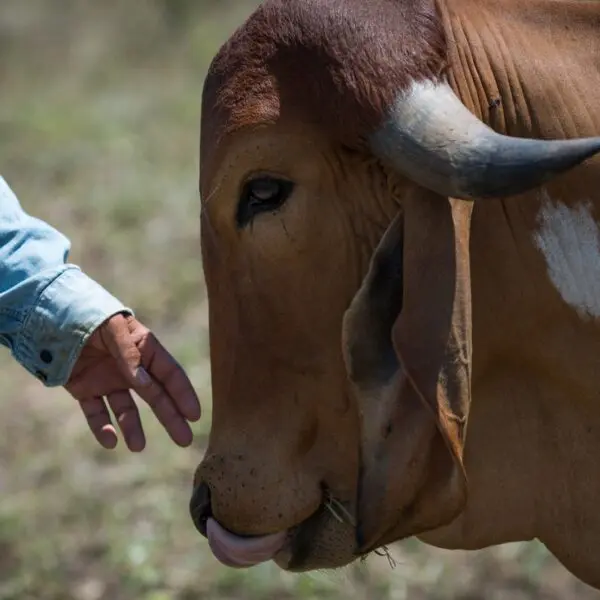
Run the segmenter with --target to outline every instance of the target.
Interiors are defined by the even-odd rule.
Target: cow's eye
[[[275,211],[281,207],[293,191],[294,184],[291,181],[272,177],[258,177],[246,182],[243,187],[237,211],[236,219],[239,227],[243,227],[252,221],[255,216],[262,212],[271,212]]]

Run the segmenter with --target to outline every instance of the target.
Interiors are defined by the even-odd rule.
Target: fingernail
[[[142,386],[146,386],[150,384],[152,380],[150,376],[146,370],[142,367],[138,367],[136,371],[135,377],[138,384]]]

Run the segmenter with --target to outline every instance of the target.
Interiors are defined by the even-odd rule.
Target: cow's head
[[[219,52],[211,67],[204,89],[201,150],[202,250],[209,300],[213,398],[213,421],[207,453],[197,471],[191,509],[195,524],[208,536],[215,555],[231,566],[248,566],[273,557],[282,568],[298,570],[340,566],[390,541],[436,528],[451,521],[463,508],[467,494],[462,455],[470,398],[471,333],[469,255],[470,200],[522,193],[600,150],[599,140],[548,142],[504,137],[492,131],[465,108],[447,83],[445,38],[433,2],[267,0]]]

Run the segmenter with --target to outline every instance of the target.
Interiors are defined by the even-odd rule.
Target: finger
[[[117,435],[104,401],[102,397],[95,396],[79,400],[80,405],[84,414],[91,431],[100,445],[107,449],[112,449],[116,447],[118,442]]]
[[[147,368],[152,378],[157,381],[172,400],[181,414],[189,421],[197,421],[201,415],[200,403],[192,384],[190,380],[183,369],[151,332],[143,343],[141,350],[143,363]]]
[[[130,451],[135,452],[141,452],[145,447],[146,441],[138,409],[133,400],[129,392],[125,390],[121,390],[108,394],[107,398],[109,406],[114,414],[125,441]]]
[[[150,377],[146,371],[140,368],[143,373],[139,380],[144,384],[139,385],[134,388],[143,400],[149,405],[156,417],[163,426],[174,442],[183,447],[189,446],[192,442],[193,436],[190,426],[160,385]]]

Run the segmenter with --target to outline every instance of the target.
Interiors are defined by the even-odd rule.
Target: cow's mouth
[[[212,552],[216,559],[224,565],[233,568],[248,568],[272,560],[285,570],[297,572],[306,570],[306,564],[310,559],[315,538],[331,521],[336,513],[331,508],[331,499],[325,499],[314,513],[300,524],[289,529],[268,535],[250,536],[236,534],[228,530],[213,517],[210,507],[210,495],[207,487],[201,485],[195,491],[190,502],[190,512],[194,523],[199,532],[207,539]],[[350,523],[345,523],[345,527],[351,527]],[[339,507],[344,506],[338,502]]]

